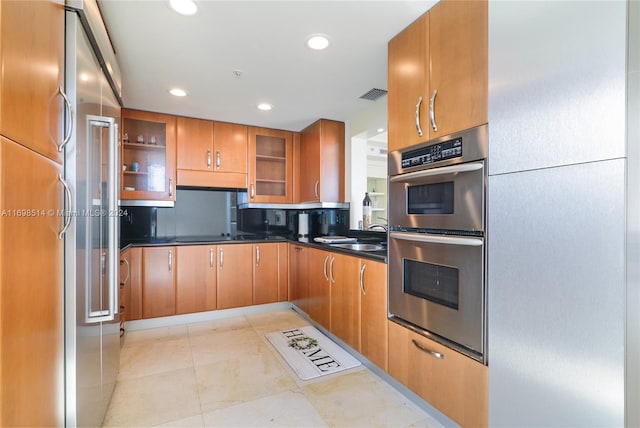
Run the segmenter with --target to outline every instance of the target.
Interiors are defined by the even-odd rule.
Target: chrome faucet
[[[370,224],[367,229],[368,230],[372,230],[375,228],[381,228],[386,232],[388,232],[388,228],[387,225],[379,224],[373,223],[375,224]]]

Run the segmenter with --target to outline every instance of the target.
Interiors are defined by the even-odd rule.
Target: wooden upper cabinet
[[[388,53],[388,142],[390,151],[399,149],[487,123],[488,119],[488,8],[487,0],[467,1],[443,0],[390,41]]]
[[[214,129],[214,167],[216,172],[243,174],[243,185],[238,187],[246,187],[246,175],[248,171],[248,127],[244,125],[221,122],[215,122]]]
[[[429,139],[429,128],[428,121],[429,107],[428,84],[429,32],[429,14],[424,14],[389,42],[388,51],[388,150],[391,151],[423,142]]]
[[[263,128],[249,127],[249,180],[248,199],[250,203],[256,202],[275,203],[293,203],[293,132]]]
[[[488,119],[488,1],[459,1],[443,0],[430,10],[429,36],[430,59],[429,93],[431,98],[437,91],[434,101],[434,118],[437,130],[432,127],[430,131],[431,138],[439,137],[487,123]]]
[[[247,188],[247,153],[248,149],[247,132],[247,126],[235,124],[182,117],[177,117],[177,149],[178,184],[187,186]]]
[[[57,147],[64,141],[64,117],[65,103],[59,89],[64,87],[64,2],[44,1],[3,1],[1,14],[0,59],[1,78],[0,89],[0,110],[2,114],[0,129],[2,135],[61,164],[63,158]]]
[[[206,120],[182,117],[177,117],[177,170],[213,171],[213,142],[214,134],[212,121]]]
[[[344,202],[345,196],[344,188],[345,172],[345,127],[343,122],[320,119],[300,132],[300,144],[299,167],[297,177],[299,192],[299,202]]]
[[[126,109],[122,109],[122,159],[123,169],[121,179],[121,199],[129,200],[175,201],[176,173],[176,116]]]
[[[151,318],[172,315],[176,315],[176,290],[175,285],[177,258],[175,247],[146,247],[142,249],[143,269],[143,279],[142,283],[143,295],[143,318]]]

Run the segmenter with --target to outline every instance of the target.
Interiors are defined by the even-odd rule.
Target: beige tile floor
[[[307,325],[306,321],[291,310],[281,311],[178,326],[128,332],[122,349],[120,373],[104,426],[247,427],[436,427],[442,426],[364,366],[308,381],[301,381],[263,336],[268,332]]]

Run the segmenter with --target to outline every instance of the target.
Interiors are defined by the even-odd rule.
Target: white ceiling
[[[165,0],[101,0],[100,5],[123,75],[123,97],[125,107],[260,126],[298,131],[320,117],[344,121],[363,114],[375,103],[386,103],[386,96],[375,101],[358,99],[372,88],[387,89],[387,43],[391,38],[432,6],[437,1],[230,1],[196,0],[200,11],[195,16],[183,16],[173,12]],[[326,51],[313,51],[305,46],[307,36],[316,33],[327,34],[331,44]],[[188,97],[176,98],[168,93],[169,88],[178,86],[188,91]],[[273,103],[273,110],[265,112],[256,109],[258,102]],[[242,70],[241,78],[234,77],[233,70]],[[371,123],[373,129],[387,125]]]

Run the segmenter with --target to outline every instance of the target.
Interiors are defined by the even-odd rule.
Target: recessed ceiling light
[[[174,88],[169,91],[172,95],[173,95],[177,97],[183,97],[187,95],[186,91],[183,90],[178,88]]]
[[[327,48],[329,44],[329,41],[327,37],[322,35],[312,35],[307,38],[307,46],[312,49],[317,50],[322,50]]]
[[[169,3],[173,10],[183,15],[194,15],[197,11],[197,6],[194,0],[169,0]]]
[[[377,131],[379,133],[381,133],[385,130],[382,128],[378,128]]]
[[[268,111],[272,109],[272,105],[268,103],[261,103],[257,105],[257,107],[259,110]]]

